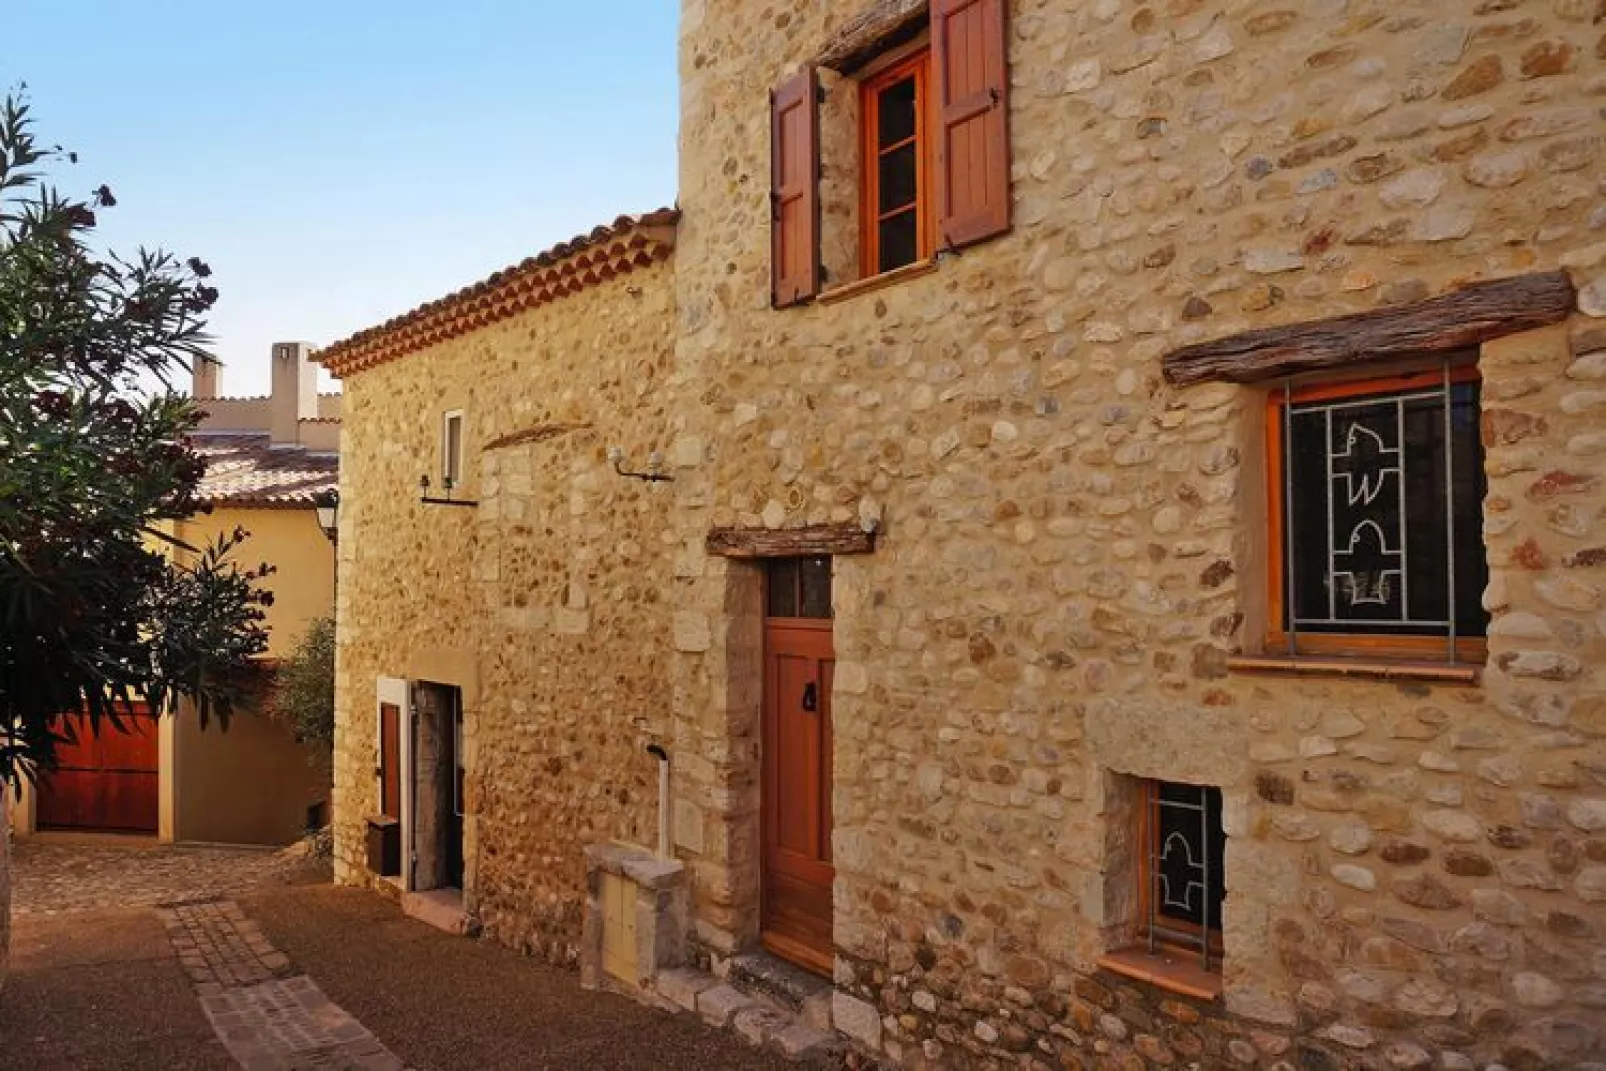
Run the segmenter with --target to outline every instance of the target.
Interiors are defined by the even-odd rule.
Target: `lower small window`
[[[1140,821],[1144,851],[1141,868],[1139,933],[1152,950],[1163,944],[1183,946],[1198,951],[1201,965],[1208,969],[1220,964],[1222,907],[1226,891],[1224,867],[1225,836],[1222,830],[1222,796],[1219,788],[1152,780],[1144,782],[1144,798]]]
[[[1110,781],[1115,814],[1122,816],[1108,832],[1112,878],[1127,887],[1110,890],[1112,948],[1096,960],[1100,968],[1199,1000],[1217,1000],[1223,992],[1223,908],[1226,895],[1225,836],[1222,821],[1222,793],[1217,787],[1115,776]]]

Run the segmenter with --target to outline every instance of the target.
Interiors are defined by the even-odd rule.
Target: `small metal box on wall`
[[[401,839],[400,820],[387,816],[372,816],[367,819],[366,846],[366,863],[370,871],[381,876],[391,877],[400,875]]]

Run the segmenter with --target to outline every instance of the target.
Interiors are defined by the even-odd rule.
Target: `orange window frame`
[[[880,214],[880,156],[911,143],[915,146],[917,162],[915,212],[917,223],[916,263],[931,256],[935,241],[932,189],[933,175],[933,148],[930,135],[930,50],[924,47],[908,57],[864,80],[860,90],[861,139],[860,229],[861,276],[868,277],[880,274],[880,222],[903,210]],[[913,136],[888,147],[880,146],[879,99],[882,92],[912,76],[915,84],[916,123]]]
[[[1267,653],[1283,652],[1289,648],[1289,633],[1282,627],[1288,595],[1285,589],[1284,475],[1283,408],[1286,393],[1280,388],[1267,393],[1265,422],[1269,535],[1268,614],[1265,641]],[[1447,637],[1390,635],[1371,633],[1323,633],[1298,632],[1294,654],[1303,655],[1443,661],[1448,652],[1456,663],[1483,664],[1487,655],[1487,640],[1483,637],[1456,637],[1452,653]],[[1440,368],[1385,377],[1294,387],[1289,400],[1295,403],[1331,400],[1373,394],[1399,393],[1444,384],[1446,371]],[[1481,377],[1475,364],[1449,368],[1449,383],[1479,382]]]
[[[1156,818],[1160,780],[1144,779],[1141,783],[1141,795],[1137,843],[1141,846],[1136,868],[1138,881],[1136,937],[1140,941],[1147,941],[1151,937],[1149,921],[1155,876],[1153,868],[1154,859],[1159,855],[1159,824]],[[1154,938],[1157,943],[1177,953],[1190,956],[1198,954],[1198,948],[1177,940],[1173,935],[1185,935],[1197,941],[1202,937],[1208,941],[1213,972],[1219,972],[1224,950],[1221,919],[1217,918],[1206,934],[1198,924],[1167,917],[1162,925],[1169,933],[1155,933]]]

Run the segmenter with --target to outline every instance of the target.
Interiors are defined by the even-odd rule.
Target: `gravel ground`
[[[752,1048],[732,1033],[714,1031],[689,1015],[672,1016],[612,995],[581,990],[576,974],[555,969],[488,942],[450,936],[402,916],[395,905],[372,893],[321,885],[265,891],[241,898],[247,916],[256,919],[275,947],[288,954],[296,969],[310,975],[333,1001],[357,1018],[411,1067],[422,1069],[597,1071],[739,1071],[795,1071],[796,1065]]]
[[[0,1001],[0,1071],[224,1071],[237,1067],[206,1021],[188,980],[179,967],[162,925],[149,910],[84,911],[70,916],[18,918],[13,934],[13,962]]]

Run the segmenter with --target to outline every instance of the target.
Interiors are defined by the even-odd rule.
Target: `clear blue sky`
[[[41,138],[79,152],[80,165],[57,173],[59,184],[80,194],[109,183],[120,204],[101,216],[105,244],[118,251],[156,245],[211,263],[221,295],[212,319],[227,394],[265,393],[270,342],[305,339],[323,345],[436,297],[624,212],[642,212],[675,200],[676,101],[676,0],[387,0],[5,0],[0,25],[0,87],[26,82]]]

